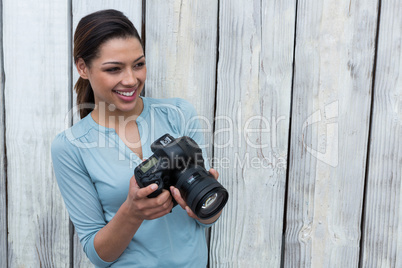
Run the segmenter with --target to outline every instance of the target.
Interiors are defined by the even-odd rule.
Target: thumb
[[[209,170],[210,174],[217,180],[218,180],[219,175],[218,171],[212,168],[210,169]]]
[[[148,187],[141,188],[138,190],[136,195],[138,199],[141,199],[146,197],[150,194],[154,192],[154,191],[158,189],[158,185],[155,183],[153,183],[147,186]]]
[[[138,184],[134,175],[133,175],[130,180],[129,190],[134,198],[140,199],[146,197],[153,192],[158,188],[158,185],[154,183],[147,186],[148,187],[141,188]]]

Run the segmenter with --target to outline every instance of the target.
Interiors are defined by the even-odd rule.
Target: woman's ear
[[[79,74],[81,78],[86,79],[88,79],[88,71],[89,71],[87,66],[85,62],[82,58],[79,58],[76,62],[76,67]]]

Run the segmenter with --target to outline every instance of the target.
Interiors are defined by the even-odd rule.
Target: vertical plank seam
[[[292,68],[292,79],[290,99],[289,123],[288,139],[287,158],[286,166],[287,170],[286,171],[285,190],[283,216],[283,222],[282,241],[281,256],[281,260],[280,267],[283,268],[285,260],[285,245],[286,239],[287,213],[288,197],[289,177],[290,165],[291,143],[291,131],[292,121],[293,99],[294,82],[295,76],[295,57],[297,29],[298,7],[298,0],[295,0],[295,12],[294,35],[293,59]]]
[[[217,3],[217,18],[216,39],[216,55],[215,76],[215,82],[214,103],[213,119],[212,136],[212,148],[211,153],[212,159],[214,159],[215,153],[214,139],[214,135],[216,128],[216,122],[215,120],[217,112],[217,105],[218,83],[218,75],[219,53],[219,48],[220,40],[219,36],[220,30],[220,0],[218,0]],[[211,234],[211,228],[209,228],[208,232],[208,236],[209,238],[207,248],[208,246],[208,256],[207,267],[209,268],[210,266],[210,262]]]
[[[145,54],[146,36],[146,0],[142,0],[142,18],[141,33],[141,37],[143,45],[144,53]]]
[[[143,52],[146,59],[146,0],[142,0],[142,6],[141,8],[142,12],[141,17],[142,15],[141,24],[141,36],[143,47]],[[145,96],[146,88],[146,82],[145,80],[145,84],[142,91],[141,90],[140,96]]]
[[[68,44],[68,56],[67,54],[68,60],[69,79],[68,86],[68,93],[67,95],[69,99],[68,98],[69,112],[68,125],[72,127],[74,114],[72,110],[73,108],[73,85],[74,87],[73,78],[73,69],[75,62],[74,64],[73,55],[73,21],[72,0],[68,0],[68,5],[67,16],[68,20],[67,24],[68,28],[67,30],[69,43]]]
[[[4,59],[3,36],[3,32],[4,34],[3,27],[4,18],[3,9],[3,2],[4,1],[0,0],[0,13],[1,17],[0,24],[0,51],[1,55],[0,59],[1,77],[1,83],[0,87],[2,88],[2,111],[3,133],[3,145],[4,151],[3,160],[3,166],[1,167],[4,171],[4,175],[5,209],[4,213],[5,215],[5,232],[6,230],[5,238],[6,236],[5,251],[6,260],[5,267],[7,268],[9,263],[8,260],[8,201],[8,195],[7,188],[8,190],[7,171],[7,158],[6,135],[6,118],[5,113],[6,115],[5,104],[5,82]]]
[[[220,27],[219,20],[220,0],[218,0],[217,15],[217,30],[216,35],[217,33],[216,44],[216,64],[215,69],[216,67],[215,74],[215,91],[214,96],[215,94],[214,101],[214,109],[213,116],[214,120],[213,122],[212,133],[214,134],[216,129],[216,124],[215,120],[217,111],[217,104],[218,84],[218,74],[219,54],[219,41],[220,43],[219,36],[219,31]],[[213,134],[212,137],[212,156],[213,158],[215,153],[214,140],[214,136]]]
[[[382,1],[378,0],[378,15],[377,19],[375,43],[374,54],[374,58],[372,72],[371,98],[370,108],[369,125],[367,144],[366,166],[365,171],[363,191],[362,210],[361,220],[360,227],[360,239],[359,260],[358,267],[363,268],[364,240],[364,232],[366,227],[365,223],[365,219],[367,200],[366,196],[369,173],[371,143],[370,143],[372,131],[374,98],[375,83],[377,63],[378,50],[378,46],[380,26],[381,12],[381,7]]]
[[[72,0],[68,0],[68,5],[67,16],[68,20],[67,24],[68,28],[67,30],[69,43],[68,46],[68,68],[69,72],[68,93],[67,95],[69,99],[68,102],[68,117],[69,123],[68,121],[68,126],[72,126],[74,113],[73,110],[74,109],[73,104],[73,46],[73,17],[72,4],[73,6]],[[69,268],[73,268],[74,264],[74,227],[69,217],[69,223],[68,227],[69,233]]]

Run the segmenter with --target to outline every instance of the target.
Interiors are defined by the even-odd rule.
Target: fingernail
[[[157,184],[152,184],[151,187],[152,190],[156,190],[158,188]]]

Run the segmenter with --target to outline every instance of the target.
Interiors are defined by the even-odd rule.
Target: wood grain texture
[[[146,96],[158,98],[180,97],[188,100],[194,105],[200,117],[200,121],[204,132],[206,149],[208,157],[212,157],[212,140],[215,94],[215,90],[217,27],[217,14],[218,2],[214,0],[198,0],[192,1],[169,0],[165,1],[146,1],[146,43],[147,79],[145,86],[145,92]]]
[[[221,175],[222,184],[229,190],[229,201],[220,220],[213,226],[211,234],[210,267],[280,267],[285,190],[291,92],[296,1],[220,1],[219,24],[219,52],[216,125],[214,141],[215,160],[221,162],[216,166]]]
[[[3,27],[5,86],[5,105],[8,190],[8,259],[9,267],[69,267],[69,250],[68,217],[58,189],[51,162],[50,145],[56,134],[64,129],[64,119],[68,106],[69,53],[68,48],[68,1],[33,1],[23,0],[19,1],[3,0]]]
[[[298,0],[295,57],[295,73],[294,80],[288,191],[284,267],[357,267],[359,259],[360,230],[370,111],[375,38],[378,12],[378,0],[365,1],[333,0],[316,1]]]
[[[379,28],[374,96],[370,145],[369,168],[368,172],[363,236],[362,267],[402,267],[402,131],[402,5],[400,1],[392,0],[390,1],[382,1]]]
[[[0,22],[0,261],[0,268],[6,268],[7,266],[7,219],[6,186],[6,164],[5,131],[5,110],[4,103],[5,105],[4,94],[4,87],[3,54],[3,24],[1,19]],[[0,14],[2,14],[2,1],[0,0]]]
[[[103,0],[99,1],[81,0],[73,0],[72,3],[73,29],[75,29],[80,19],[86,15],[99,10],[108,9],[115,9],[124,13],[133,23],[140,35],[141,34],[142,20],[142,0]],[[79,241],[77,234],[74,231],[73,244],[73,256],[74,267],[94,267],[93,265],[86,256]],[[76,108],[76,93],[73,91],[73,106],[72,110],[73,118],[73,123],[79,122],[79,113]],[[73,86],[77,80],[79,76],[74,64],[73,77]]]

